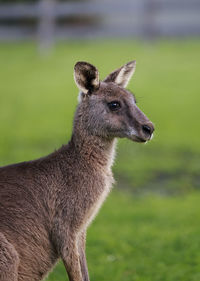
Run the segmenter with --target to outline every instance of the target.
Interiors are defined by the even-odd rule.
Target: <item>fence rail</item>
[[[111,37],[131,37],[135,36],[144,37],[169,36],[189,36],[193,35],[200,36],[200,0],[104,0],[94,0],[78,2],[58,2],[55,0],[42,0],[33,4],[0,4],[0,40],[16,39],[37,38],[44,41],[51,41],[55,38],[66,38]]]

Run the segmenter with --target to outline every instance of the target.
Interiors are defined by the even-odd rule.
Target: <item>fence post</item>
[[[154,0],[144,0],[144,5],[143,24],[143,35],[145,39],[149,39],[150,40],[155,39],[155,38],[158,34],[158,32],[155,20],[158,7],[159,4],[158,1]]]
[[[38,7],[39,9],[39,14],[38,33],[38,44],[39,52],[43,55],[48,54],[49,52],[52,48],[54,43],[55,21],[55,16],[56,18],[55,12],[56,0],[40,0]]]

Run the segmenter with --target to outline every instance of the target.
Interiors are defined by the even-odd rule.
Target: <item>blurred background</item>
[[[200,106],[200,0],[80,0],[58,1],[54,0],[24,1],[0,0],[0,166],[37,158],[48,154],[69,141],[71,135],[73,116],[76,107],[78,91],[73,80],[73,66],[79,60],[85,60],[98,67],[102,79],[109,73],[130,60],[137,59],[137,70],[128,87],[135,95],[139,106],[155,125],[154,139],[144,146],[127,140],[119,140],[116,160],[113,168],[117,184],[88,232],[87,250],[88,262],[91,280],[162,281],[200,281],[200,130]],[[56,268],[48,277],[48,281],[67,280],[63,265],[59,263]]]

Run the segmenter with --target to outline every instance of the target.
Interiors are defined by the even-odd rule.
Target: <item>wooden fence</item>
[[[111,37],[127,37],[131,38],[135,37],[150,38],[154,38],[159,36],[170,37],[176,36],[180,37],[187,36],[200,36],[200,0],[94,0],[77,2],[59,2],[55,0],[42,0],[31,4],[9,4],[0,5],[0,40],[29,39],[34,39],[38,38],[43,46],[51,44],[54,39]]]

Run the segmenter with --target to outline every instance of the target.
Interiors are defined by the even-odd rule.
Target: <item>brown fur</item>
[[[70,281],[89,281],[85,252],[86,230],[109,192],[113,182],[111,168],[114,156],[115,137],[127,137],[133,140],[141,142],[149,140],[153,131],[153,125],[135,104],[133,95],[123,88],[132,75],[135,62],[131,62],[118,70],[103,82],[99,81],[97,68],[87,63],[78,62],[75,67],[75,79],[78,86],[81,90],[80,100],[75,116],[72,137],[69,143],[50,155],[40,159],[8,166],[0,168],[0,281],[37,281],[42,280],[55,264],[59,258],[63,259]],[[120,102],[120,109],[113,111],[107,105],[114,100]],[[120,86],[116,84],[116,79],[121,69],[125,69],[118,79]],[[144,129],[143,125],[147,125],[149,129]]]

